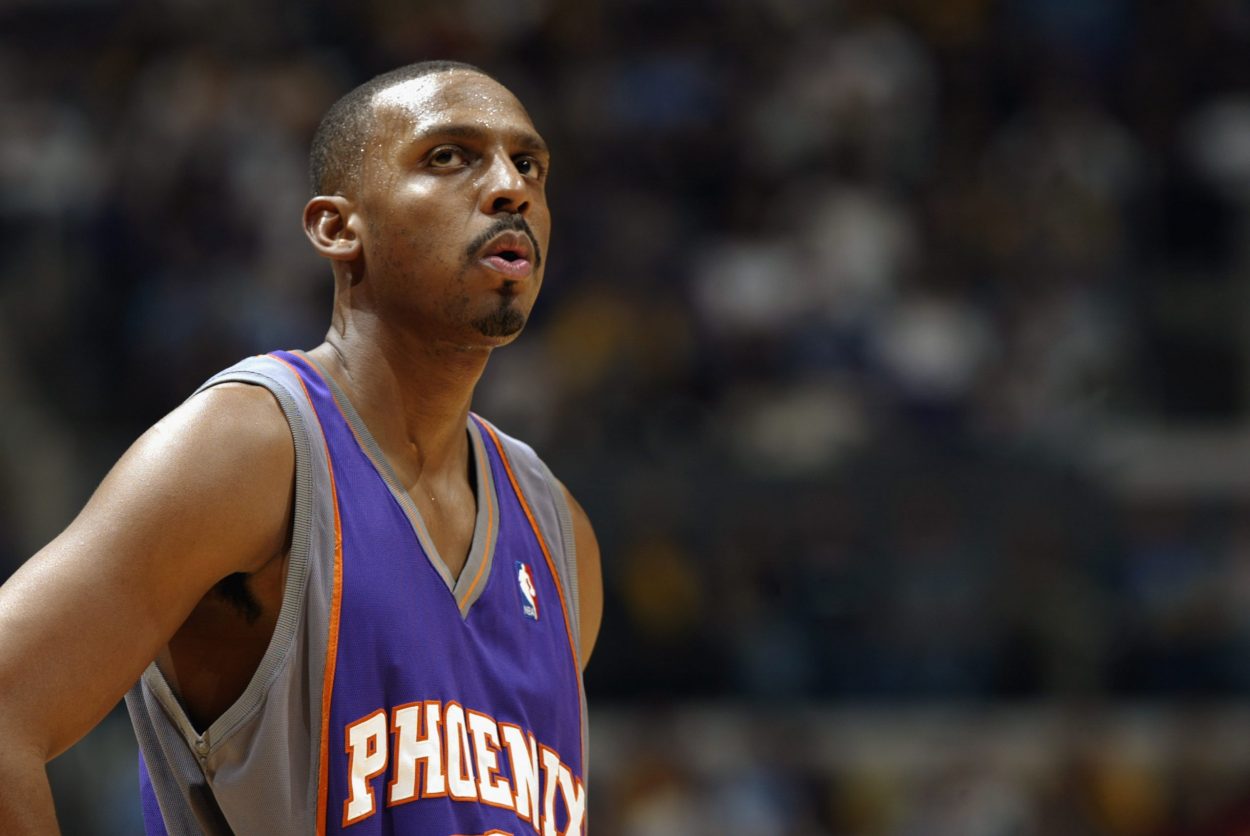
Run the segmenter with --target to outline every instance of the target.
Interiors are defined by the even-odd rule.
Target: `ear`
[[[361,243],[348,220],[352,215],[351,201],[339,195],[318,195],[309,200],[304,209],[303,218],[304,230],[315,250],[322,256],[335,261],[353,261],[361,255]]]

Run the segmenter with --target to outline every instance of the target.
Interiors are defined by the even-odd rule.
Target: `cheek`
[[[551,234],[551,223],[549,214],[545,212],[540,214],[533,214],[529,217],[528,221],[542,249],[545,261]]]
[[[395,204],[388,208],[371,230],[375,245],[376,257],[388,264],[419,263],[429,265],[451,265],[459,263],[457,246],[461,233],[452,226],[448,213],[434,210],[425,203]]]

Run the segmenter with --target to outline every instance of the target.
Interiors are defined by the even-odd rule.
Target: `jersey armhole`
[[[281,381],[257,368],[254,357],[247,368],[234,367],[216,375],[197,389],[191,397],[223,383],[241,383],[263,387],[275,398],[283,412],[291,433],[295,454],[295,485],[292,514],[291,543],[279,615],[264,655],[240,696],[200,734],[191,723],[179,698],[154,661],[144,672],[142,681],[152,692],[191,748],[202,755],[209,755],[259,711],[271,686],[289,657],[301,621],[308,579],[313,508],[314,504],[313,470],[314,464],[307,424],[293,395]]]

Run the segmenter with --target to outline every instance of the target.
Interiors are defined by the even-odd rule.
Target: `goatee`
[[[497,309],[490,314],[477,320],[473,323],[480,333],[488,337],[502,337],[513,336],[522,330],[526,322],[526,316],[509,302],[506,298]]]

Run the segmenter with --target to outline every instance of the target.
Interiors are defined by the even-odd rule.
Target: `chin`
[[[512,306],[498,308],[488,316],[475,320],[473,324],[477,331],[484,336],[497,339],[503,338],[508,342],[522,331],[526,323],[526,315]]]

